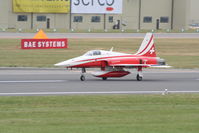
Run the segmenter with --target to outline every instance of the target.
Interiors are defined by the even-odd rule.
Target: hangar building
[[[199,14],[198,16],[199,8],[196,6],[199,5],[199,0],[44,0],[44,1],[53,3],[53,5],[56,5],[57,10],[50,10],[41,11],[35,8],[31,10],[31,6],[26,3],[29,1],[34,1],[32,0],[0,0],[0,29],[62,29],[70,30],[71,29],[79,30],[92,29],[102,30],[119,29],[130,29],[128,30],[137,29],[188,29],[190,25],[199,25]],[[59,4],[62,2],[68,2],[68,5],[63,4],[64,6],[57,5],[52,2],[56,2]],[[99,6],[101,10],[107,4],[106,11],[99,10],[98,8]],[[68,9],[63,9],[63,12],[58,11],[63,7]],[[24,5],[19,5],[24,2]],[[116,11],[111,11],[116,8]],[[47,7],[50,8],[51,4]],[[38,3],[36,6],[39,7]],[[43,0],[36,0],[41,1]]]

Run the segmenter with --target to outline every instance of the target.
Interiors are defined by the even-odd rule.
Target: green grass
[[[143,39],[69,39],[69,49],[61,49],[39,50],[20,50],[20,39],[0,39],[0,66],[3,67],[54,67],[53,64],[71,58],[79,56],[90,50],[95,49],[99,49],[108,50],[113,46],[115,51],[129,53],[135,53],[138,49]],[[199,39],[155,39],[157,52],[159,56],[166,59],[168,64],[177,68],[199,68]]]
[[[199,95],[195,94],[184,95],[167,95],[163,96],[159,95],[120,95],[98,96],[59,96],[37,97],[0,97],[0,132],[3,133],[130,133],[134,132],[139,133],[198,133],[199,129],[198,122],[199,124]]]

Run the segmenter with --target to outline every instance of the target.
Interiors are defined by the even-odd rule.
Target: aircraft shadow
[[[135,79],[109,79],[105,80],[99,79],[86,79],[85,81],[81,81],[77,79],[78,80],[67,80],[70,81],[74,82],[72,81],[76,82],[80,81],[81,82],[94,82],[92,81],[99,82],[136,82],[140,83],[145,82],[171,82],[175,80],[163,79],[143,79],[142,81],[138,81]]]

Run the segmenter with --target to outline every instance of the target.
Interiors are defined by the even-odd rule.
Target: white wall
[[[160,29],[167,29],[171,27],[171,9],[172,1],[170,0],[142,0],[141,9],[142,9],[141,12],[141,29],[156,29],[156,20],[159,19],[161,18],[159,17],[169,17],[169,23],[160,23]],[[152,16],[152,23],[143,23],[143,18],[146,16]]]
[[[190,17],[189,24],[198,23],[199,23],[199,0],[190,0],[191,3],[190,4],[191,8],[190,6]]]
[[[156,29],[156,20],[162,17],[169,17],[169,23],[160,23],[160,29],[166,29],[171,28],[171,12],[172,0],[141,0],[142,4],[141,9],[142,7],[141,14],[141,29]],[[174,0],[174,24],[173,22],[174,29],[188,28],[190,23],[199,23],[199,14],[198,16],[199,10],[198,6],[199,4],[199,0]],[[106,27],[108,30],[113,28],[115,21],[120,20],[121,22],[121,29],[138,29],[139,15],[139,0],[123,0],[123,14],[112,14],[106,15]],[[14,28],[31,29],[31,13],[13,13],[12,8],[12,0],[0,0],[0,28]],[[72,19],[72,29],[97,29],[104,30],[104,15],[94,14],[73,14]],[[69,29],[70,18],[70,14],[41,14],[50,18],[50,28],[65,29]],[[42,15],[40,14],[33,14],[33,29],[42,28],[46,28],[46,22],[37,22],[36,19],[37,15]],[[83,23],[73,23],[73,15],[83,15]],[[28,22],[17,22],[17,15],[28,15]],[[91,17],[96,15],[101,17],[101,23],[91,23]],[[143,16],[152,16],[154,22],[150,23],[143,23]],[[109,24],[108,20],[109,15],[114,17],[114,22]],[[123,22],[126,26],[122,25]]]
[[[174,5],[174,29],[180,29],[185,28],[183,29],[188,29],[189,25],[190,15],[190,0],[175,0]]]
[[[9,1],[5,0],[0,0],[0,30],[1,28],[4,29],[8,27],[8,12],[6,12],[9,7]]]

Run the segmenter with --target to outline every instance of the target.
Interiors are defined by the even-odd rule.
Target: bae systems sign
[[[74,13],[90,13],[94,14],[92,13],[101,14],[121,14],[122,12],[122,6],[123,0],[72,0],[71,7],[72,7],[71,12]]]
[[[22,39],[21,44],[21,48],[24,49],[55,49],[66,48],[68,47],[67,43],[68,45],[67,41],[68,43],[67,39]]]

